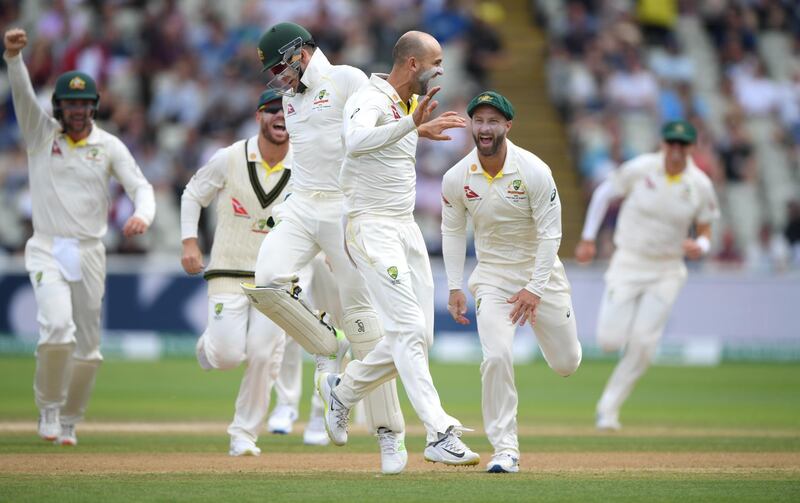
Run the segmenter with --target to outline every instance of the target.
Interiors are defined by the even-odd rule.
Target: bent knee
[[[237,367],[245,361],[246,357],[245,353],[243,351],[233,348],[225,348],[219,349],[206,347],[206,356],[213,367],[219,370],[229,370]]]
[[[566,378],[576,372],[579,367],[582,360],[582,353],[579,348],[577,352],[573,352],[553,362],[549,362],[551,369],[559,375]]]
[[[39,344],[75,344],[75,332],[76,328],[74,323],[71,318],[64,317],[45,321],[40,320]]]

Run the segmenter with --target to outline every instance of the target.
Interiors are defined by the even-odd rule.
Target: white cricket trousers
[[[346,231],[348,251],[365,278],[376,309],[384,327],[384,337],[362,361],[353,361],[348,364],[336,389],[336,395],[346,407],[351,408],[375,387],[399,375],[411,404],[426,428],[429,441],[435,440],[438,432],[445,432],[450,425],[460,425],[459,421],[447,414],[443,409],[429,370],[428,349],[433,341],[434,290],[432,274],[427,251],[422,235],[411,215],[403,218],[359,217],[350,219]]]
[[[623,355],[612,374],[597,405],[597,412],[604,417],[614,420],[618,419],[620,408],[631,392],[635,384],[649,366],[656,350],[673,305],[686,279],[686,269],[682,260],[659,260],[649,259],[620,249],[615,252],[605,277],[606,285],[601,304],[597,332],[598,342],[603,350],[609,352],[624,349]]]
[[[33,288],[38,310],[39,338],[36,352],[37,362],[34,381],[35,402],[38,408],[60,408],[60,421],[66,424],[75,424],[83,419],[94,384],[96,373],[103,359],[100,351],[101,331],[101,310],[105,287],[105,248],[100,240],[73,240],[71,245],[59,246],[56,238],[34,233],[25,246],[25,263]]]
[[[508,453],[519,458],[519,445],[517,431],[518,394],[515,386],[513,362],[513,341],[518,325],[511,322],[510,316],[514,305],[506,301],[524,288],[524,284],[509,285],[503,283],[502,278],[511,276],[498,267],[496,273],[497,285],[478,284],[469,286],[476,300],[476,313],[478,332],[483,353],[483,360],[480,367],[482,382],[482,411],[485,430],[496,454]],[[582,351],[577,335],[576,319],[572,305],[569,285],[563,268],[560,264],[553,272],[550,281],[537,309],[534,331],[540,348],[550,368],[565,378],[575,372],[581,363]],[[486,267],[481,276],[486,277]]]
[[[254,277],[257,285],[288,288],[292,281],[300,276],[300,272],[321,250],[325,253],[330,263],[339,288],[342,308],[345,313],[349,311],[372,310],[367,290],[363,278],[350,261],[344,247],[343,214],[344,195],[334,192],[313,192],[298,191],[291,193],[287,200],[274,208],[273,215],[278,223],[265,238],[260,248]]]
[[[283,331],[268,318],[252,307],[246,295],[233,293],[220,293],[208,297],[208,325],[200,340],[210,365],[219,370],[230,370],[245,362],[246,366],[235,404],[234,418],[227,431],[232,437],[243,438],[256,442],[265,422],[268,411],[271,391],[278,374],[283,356],[285,336]]]

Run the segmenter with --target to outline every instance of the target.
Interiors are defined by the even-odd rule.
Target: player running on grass
[[[561,237],[561,204],[549,167],[535,155],[513,144],[505,137],[511,128],[514,111],[510,102],[497,92],[487,91],[478,95],[468,104],[467,113],[472,119],[472,133],[476,148],[446,173],[443,179],[442,238],[443,254],[450,292],[448,310],[456,322],[467,325],[466,297],[462,289],[468,215],[473,222],[478,263],[469,280],[469,288],[477,302],[476,316],[483,355],[481,367],[483,420],[494,454],[487,466],[488,472],[517,472],[520,454],[517,433],[517,393],[514,381],[512,345],[517,324],[531,323],[544,356],[551,368],[562,376],[571,375],[579,366],[582,356],[570,294],[571,289],[563,267],[557,255]]]
[[[616,197],[624,197],[614,235],[616,248],[605,276],[606,285],[599,313],[597,332],[598,342],[605,351],[623,351],[623,355],[611,376],[597,405],[596,425],[598,429],[620,430],[619,411],[637,381],[649,366],[676,298],[686,279],[687,273],[684,258],[699,259],[709,251],[712,221],[719,216],[717,199],[710,179],[694,164],[689,156],[697,135],[694,127],[688,122],[676,121],[665,124],[662,130],[662,151],[639,156],[623,164],[595,189],[587,212],[581,241],[576,248],[576,259],[580,262],[589,262],[595,255],[595,238],[611,200]],[[696,238],[688,237],[693,225]]]
[[[134,202],[135,210],[123,227],[123,235],[128,236],[145,233],[155,215],[154,193],[126,146],[117,138],[97,126],[94,121],[99,100],[96,84],[89,75],[78,71],[67,72],[58,77],[52,99],[54,117],[47,115],[38,102],[20,52],[27,44],[26,31],[12,28],[4,36],[4,53],[16,116],[27,148],[34,232],[25,247],[25,261],[38,307],[39,336],[34,386],[35,400],[40,412],[38,432],[41,437],[65,445],[77,445],[75,426],[83,419],[102,358],[100,350],[102,300],[105,288],[105,247],[101,241],[107,230],[110,177],[119,181]]]

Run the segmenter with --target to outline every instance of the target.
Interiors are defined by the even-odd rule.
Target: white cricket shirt
[[[541,297],[554,267],[561,265],[556,255],[561,236],[561,208],[559,196],[549,167],[538,157],[506,140],[507,154],[502,170],[491,180],[481,166],[476,149],[447,171],[442,182],[443,207],[442,216],[443,254],[450,289],[462,289],[466,236],[467,214],[472,218],[478,263],[470,283],[518,284]]]
[[[109,181],[111,175],[118,180],[135,205],[135,215],[149,225],[155,216],[155,200],[152,186],[148,183],[126,146],[117,138],[93,124],[89,137],[75,143],[61,132],[61,124],[46,113],[38,103],[21,55],[6,59],[15,112],[27,149],[34,232],[42,235],[82,239],[101,239],[106,233],[110,198]]]
[[[416,195],[416,173],[415,168],[418,134],[412,117],[417,101],[417,95],[412,96],[410,104],[403,103],[395,89],[387,82],[385,74],[372,74],[368,84],[354,94],[346,103],[344,115],[344,141],[346,153],[341,175],[341,186],[346,198],[346,210],[348,215],[408,216],[413,213]]]
[[[660,152],[641,155],[623,164],[609,176],[615,192],[624,197],[614,236],[616,248],[649,258],[662,259],[683,259],[682,241],[687,238],[692,223],[709,223],[719,217],[719,205],[710,179],[690,160],[685,170],[677,177],[668,177],[664,165],[664,154]]]
[[[354,92],[367,83],[367,76],[359,69],[344,65],[331,65],[321,50],[316,48],[302,77],[300,82],[306,86],[305,91],[282,99],[286,126],[289,133],[294,153],[292,178],[295,189],[310,191],[340,191],[339,179],[344,153],[342,142],[342,116],[345,103]]]

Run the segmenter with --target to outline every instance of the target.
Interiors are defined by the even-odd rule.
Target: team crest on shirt
[[[480,310],[482,298],[478,298],[476,301],[476,314],[480,314]]]
[[[251,232],[259,233],[262,234],[266,234],[270,231],[271,227],[269,223],[268,219],[259,218],[261,219],[255,219],[251,227]]]
[[[506,191],[506,198],[513,202],[517,202],[523,200],[527,200],[527,195],[526,188],[521,179],[515,179],[508,184]]]
[[[475,192],[469,185],[465,185],[464,188],[465,196],[468,201],[475,201],[480,200],[482,199],[480,195]]]
[[[37,286],[42,284],[41,283],[43,276],[43,272],[41,271],[37,271],[35,275],[35,281],[37,285]]]
[[[312,110],[315,111],[331,108],[330,99],[329,100],[330,94],[326,89],[323,89],[315,96],[312,102]]]
[[[235,198],[231,197],[231,201],[233,209],[234,215],[235,217],[251,218],[243,205]]]
[[[224,304],[222,303],[216,303],[214,307],[214,317],[217,321],[218,320],[222,319],[222,313],[224,308]]]
[[[398,268],[395,266],[391,266],[387,268],[387,272],[390,278],[391,284],[396,285],[400,283],[400,280],[398,279],[399,273]]]
[[[88,151],[86,155],[85,159],[92,162],[98,162],[102,161],[104,157],[104,153],[100,148],[96,147],[91,147]]]

